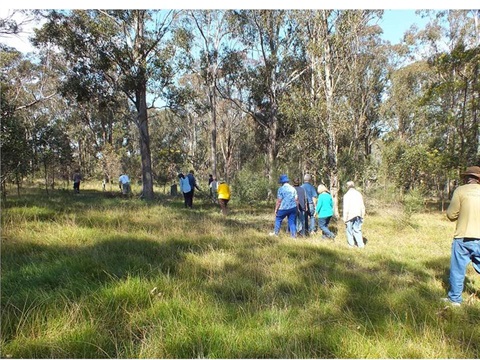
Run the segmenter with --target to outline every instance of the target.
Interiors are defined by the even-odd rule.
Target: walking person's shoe
[[[270,232],[269,235],[270,236],[277,236],[279,235],[274,232]]]
[[[454,302],[447,297],[443,298],[440,299],[445,303],[447,303],[447,305],[450,305],[456,307],[460,307],[461,305],[462,304],[458,302]]]

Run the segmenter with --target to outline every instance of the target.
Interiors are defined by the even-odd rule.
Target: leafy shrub
[[[269,185],[268,178],[262,175],[259,175],[259,172],[253,170],[248,168],[244,168],[238,173],[235,178],[232,182],[232,186],[235,194],[235,198],[241,203],[246,203],[261,200],[266,200],[268,195]]]
[[[400,224],[414,226],[411,221],[412,215],[421,212],[424,208],[424,190],[417,188],[408,191],[404,196],[402,201],[403,207],[403,212]]]

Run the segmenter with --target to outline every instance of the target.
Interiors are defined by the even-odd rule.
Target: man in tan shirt
[[[447,216],[449,220],[457,222],[452,245],[451,256],[450,275],[449,279],[450,283],[450,289],[448,293],[448,297],[443,299],[455,306],[459,306],[462,301],[462,294],[467,266],[471,261],[475,270],[480,273],[480,166],[470,166],[463,175],[465,184],[459,187],[454,191],[451,202],[447,210]]]

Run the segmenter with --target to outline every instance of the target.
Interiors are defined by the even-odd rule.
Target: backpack
[[[191,191],[191,187],[188,178],[185,177],[180,179],[180,188],[183,193],[187,193]]]

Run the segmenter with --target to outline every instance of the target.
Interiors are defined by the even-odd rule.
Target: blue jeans
[[[297,227],[297,232],[301,234],[303,236],[305,236],[305,215],[306,217],[305,211],[301,210],[298,210],[297,215],[296,225]]]
[[[467,265],[472,261],[472,264],[475,270],[480,274],[480,239],[466,238],[455,238],[452,243],[451,254],[450,274],[449,278],[450,284],[450,289],[448,293],[448,297],[451,301],[461,303],[462,301],[462,293],[463,291]]]
[[[296,237],[296,215],[297,209],[295,206],[294,208],[283,210],[278,210],[276,216],[275,222],[275,226],[274,230],[276,235],[278,235],[280,231],[281,225],[284,218],[288,216],[288,226],[292,237]]]
[[[336,237],[335,236],[329,229],[328,226],[331,219],[331,216],[324,218],[318,218],[318,221],[319,227],[321,230],[324,236],[325,236],[332,239]]]
[[[362,230],[363,219],[358,216],[346,222],[346,231],[347,241],[350,246],[355,246],[356,244],[359,248],[363,248],[364,246]]]
[[[310,215],[310,214],[307,209],[305,212],[305,228],[308,229],[309,234],[312,234],[315,230],[315,219],[314,215]],[[311,203],[309,203],[309,208],[312,209],[313,212],[315,207],[313,203],[313,202]]]

